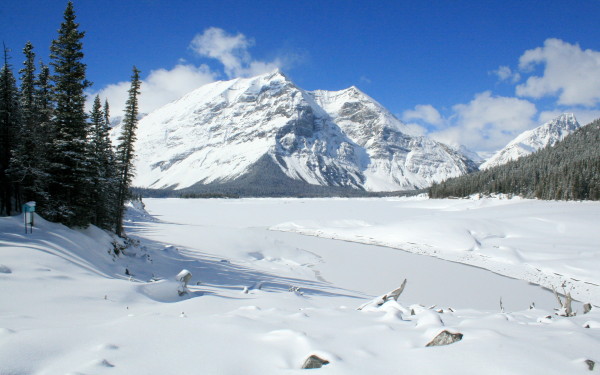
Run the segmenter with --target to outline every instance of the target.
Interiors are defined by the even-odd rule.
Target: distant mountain
[[[321,91],[308,92],[299,88],[278,70],[258,77],[217,82],[206,85],[140,119],[137,135],[135,168],[138,172],[133,185],[145,188],[190,189],[211,186],[234,186],[242,190],[251,181],[251,189],[268,191],[276,186],[307,186],[321,186],[357,189],[371,191],[389,191],[425,188],[434,182],[476,170],[476,166],[471,160],[447,146],[425,137],[415,137],[407,134],[406,126],[381,105],[355,87],[335,92]]]
[[[549,145],[552,146],[580,127],[573,113],[564,113],[558,117],[534,129],[523,132],[513,140],[509,144],[486,161],[480,165],[481,170],[504,164],[508,162],[530,154]]]
[[[434,184],[428,191],[431,198],[461,197],[477,194],[501,193],[519,195],[529,198],[567,200],[600,200],[600,141],[600,119],[579,128],[552,146],[548,146],[536,152],[512,161],[471,174],[448,180],[438,184]]]

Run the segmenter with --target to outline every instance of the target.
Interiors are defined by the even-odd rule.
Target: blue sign
[[[23,203],[22,210],[24,215],[25,233],[28,233],[28,229],[27,227],[29,224],[29,232],[32,233],[32,231],[34,223],[34,214],[35,210],[36,202],[31,201],[24,204]]]

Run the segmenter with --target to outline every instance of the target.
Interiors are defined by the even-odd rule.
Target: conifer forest
[[[93,84],[87,79],[83,48],[84,31],[80,30],[72,2],[68,2],[57,37],[51,43],[49,65],[36,61],[34,46],[28,42],[23,49],[24,62],[20,68],[12,65],[9,47],[4,46],[4,63],[0,72],[0,215],[9,215],[20,212],[22,204],[31,201],[36,201],[36,211],[48,220],[81,227],[91,224],[121,234],[124,205],[127,200],[133,172],[132,162],[138,111],[138,101],[140,82],[138,71],[134,66],[124,122],[124,131],[114,149],[109,138],[110,120],[109,103],[96,96],[90,114],[85,111],[85,89]]]

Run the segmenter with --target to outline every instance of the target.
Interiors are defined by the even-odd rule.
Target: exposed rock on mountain
[[[150,188],[170,188],[179,189],[210,185],[237,185],[259,169],[264,174],[277,175],[309,185],[353,188],[370,191],[388,191],[424,188],[437,181],[464,174],[477,168],[471,160],[447,146],[425,137],[414,137],[407,134],[405,125],[378,103],[355,87],[335,92],[321,91],[308,92],[299,88],[278,70],[258,77],[217,82],[203,86],[181,98],[151,113],[140,120],[138,132],[135,186]],[[265,184],[274,179],[265,178]],[[280,171],[265,171],[274,168]]]

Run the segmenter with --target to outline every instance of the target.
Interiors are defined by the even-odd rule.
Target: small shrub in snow
[[[115,240],[115,241],[112,242],[113,250],[112,248],[114,256],[115,255],[118,256],[125,250],[126,246],[122,243]]]

